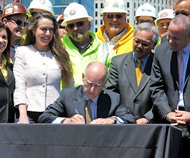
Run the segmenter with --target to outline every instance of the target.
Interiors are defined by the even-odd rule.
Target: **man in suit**
[[[116,93],[109,90],[103,90],[103,87],[106,80],[107,72],[105,67],[103,63],[99,62],[91,62],[87,67],[83,76],[83,86],[69,88],[64,90],[59,98],[53,104],[48,106],[44,113],[39,117],[39,122],[46,123],[52,123],[75,124],[85,124],[85,105],[86,100],[91,100],[90,106],[91,116],[92,121],[91,124],[103,124],[126,123],[134,123],[134,118],[127,108],[120,106],[120,96]]]
[[[190,115],[190,61],[189,57],[190,53],[190,20],[188,16],[182,15],[178,15],[171,21],[169,26],[168,41],[162,44],[156,48],[151,77],[151,83],[150,88],[152,91],[152,96],[153,102],[159,113],[161,117],[159,121],[164,122],[177,124],[181,128],[183,132],[183,136],[189,138],[185,140],[184,151],[187,152],[188,157],[190,157],[189,149],[185,150],[185,147],[189,148],[190,143],[189,134],[187,131],[186,125],[189,129]]]
[[[155,26],[150,23],[146,22],[147,23],[142,23],[137,26],[134,33],[133,49],[134,51],[127,54],[121,55],[113,58],[110,67],[110,71],[107,83],[106,85],[108,89],[113,89],[118,92],[121,96],[121,103],[127,107],[132,112],[136,119],[136,124],[145,124],[153,120],[152,107],[152,101],[150,97],[151,95],[149,88],[151,68],[153,59],[153,55],[152,51],[159,37],[158,31]],[[138,69],[138,61],[141,61],[142,63],[140,67],[141,75],[141,80],[137,82],[137,78],[136,69]]]

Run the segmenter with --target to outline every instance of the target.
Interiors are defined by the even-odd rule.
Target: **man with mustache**
[[[93,18],[92,17],[88,15],[86,8],[82,5],[75,2],[73,2],[68,5],[64,11],[64,20],[61,25],[66,26],[67,34],[63,37],[62,42],[64,47],[68,52],[72,63],[73,71],[75,86],[77,86],[83,84],[82,79],[82,74],[87,64],[93,61],[102,61],[102,50],[101,43],[96,37],[94,33],[90,32],[90,28],[91,26],[90,22]]]
[[[110,89],[112,89],[117,92],[121,95],[121,103],[127,107],[132,113],[135,117],[137,124],[145,124],[149,123],[153,121],[153,114],[152,109],[153,103],[151,97],[151,91],[149,90],[150,84],[150,76],[154,53],[152,52],[159,37],[159,34],[157,28],[149,22],[145,22],[147,23],[142,23],[138,25],[134,32],[133,49],[134,51],[129,53],[117,56],[112,58],[112,60],[109,71],[108,81],[106,86]]]
[[[105,0],[104,3],[104,7],[102,11],[100,13],[102,16],[104,24],[98,29],[97,34],[98,38],[103,42],[104,53],[103,59],[106,63],[106,66],[109,67],[111,60],[112,57],[121,54],[131,52],[133,49],[133,33],[134,29],[132,25],[126,21],[127,16],[128,14],[126,4],[124,0]]]

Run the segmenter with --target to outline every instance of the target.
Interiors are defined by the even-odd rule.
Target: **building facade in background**
[[[54,11],[56,17],[63,12],[67,5],[72,2],[77,2],[85,6],[87,9],[90,16],[94,17],[94,19],[92,22],[91,31],[97,31],[97,30],[103,23],[102,19],[99,13],[102,9],[103,8],[104,0],[49,0],[51,1],[53,5]],[[175,2],[175,0],[125,0],[126,2],[127,8],[127,12],[128,10],[129,14],[127,18],[128,22],[129,22],[134,25],[135,24],[134,17],[136,8],[142,4],[147,2],[153,5],[157,10],[157,12],[158,12],[163,9],[168,8],[173,8],[173,6]],[[1,2],[1,4],[5,5],[13,1],[17,1],[22,3],[27,9],[29,5],[31,1],[32,0],[0,0]]]

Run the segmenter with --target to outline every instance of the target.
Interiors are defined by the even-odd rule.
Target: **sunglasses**
[[[82,27],[83,26],[85,22],[83,21],[79,21],[79,22],[68,24],[67,25],[68,28],[73,29],[75,27]]]
[[[18,25],[18,26],[22,25],[26,25],[26,23],[20,20],[8,19],[10,21]]]
[[[110,19],[117,18],[115,19],[120,19],[124,16],[121,14],[107,14],[107,18]]]
[[[144,41],[136,38],[135,37],[134,42],[137,44],[141,44],[143,48],[144,47],[149,47],[151,44],[151,42]]]

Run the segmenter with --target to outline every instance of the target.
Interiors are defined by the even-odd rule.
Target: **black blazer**
[[[59,98],[52,104],[48,106],[43,114],[39,117],[38,121],[42,123],[51,123],[58,117],[71,117],[76,114],[77,109],[78,113],[84,116],[85,96],[82,85],[78,87],[71,87],[63,90]],[[127,108],[120,106],[120,96],[116,93],[109,90],[106,90],[101,92],[98,98],[97,105],[97,118],[105,118],[113,116],[117,116],[121,118],[127,123],[133,123],[135,122],[134,118]]]
[[[13,73],[13,65],[11,64],[10,63],[7,67],[8,76],[7,80],[5,80],[3,75],[0,70],[0,123],[10,123],[14,122],[15,114],[15,110],[13,102],[13,94],[15,86],[15,79]]]
[[[155,53],[155,55],[151,77],[151,83],[150,87],[152,91],[152,94],[153,102],[160,114],[162,118],[165,118],[166,114],[173,111],[174,112],[176,108],[178,102],[179,96],[179,90],[178,71],[177,52],[172,52],[172,50],[171,50],[168,42],[165,42],[156,48]],[[183,93],[185,108],[185,110],[190,112],[190,59],[189,57],[185,79],[185,83]]]
[[[145,67],[142,78],[138,87],[136,81],[136,76],[134,60],[133,54],[132,52],[127,54],[117,56],[112,58],[112,61],[110,67],[108,80],[106,86],[108,89],[112,89],[117,92],[120,93],[121,97],[121,101],[122,105],[125,105],[132,113],[135,117],[137,119],[144,117],[145,117],[150,121],[154,120],[153,119],[152,106],[153,104],[151,98],[151,92],[149,88],[150,84],[150,77],[153,58],[153,53],[150,54]]]

